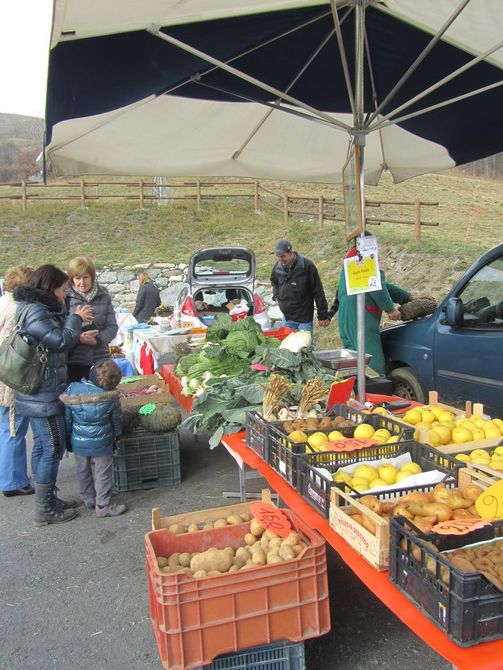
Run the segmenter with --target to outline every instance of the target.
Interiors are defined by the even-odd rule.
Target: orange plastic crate
[[[325,541],[289,510],[283,510],[289,517],[293,527],[304,535],[309,545],[300,556],[295,559],[256,568],[199,579],[195,579],[183,573],[165,574],[158,569],[156,557],[169,555],[179,551],[203,551],[211,547],[223,548],[229,546],[236,548],[244,544],[243,538],[249,527],[248,523],[190,534],[174,535],[166,529],[148,532],[145,537],[146,557],[151,619],[163,666],[168,670],[179,670],[202,667],[221,654],[236,652],[246,648],[284,640],[296,642],[322,635],[330,630],[329,601]]]

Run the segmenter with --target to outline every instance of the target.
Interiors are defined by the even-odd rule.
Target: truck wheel
[[[393,394],[408,400],[412,400],[422,403],[426,403],[426,393],[412,369],[408,367],[401,367],[395,369],[390,372],[389,376],[393,384],[392,391]]]

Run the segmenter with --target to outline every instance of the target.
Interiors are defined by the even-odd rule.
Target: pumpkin
[[[140,424],[140,416],[138,413],[138,406],[126,406],[121,408],[122,418],[122,434],[125,435],[132,433]]]
[[[167,432],[175,430],[181,422],[182,418],[180,412],[174,407],[168,404],[161,404],[156,406],[156,408],[151,414],[140,415],[140,421],[141,425],[146,431],[153,432]]]

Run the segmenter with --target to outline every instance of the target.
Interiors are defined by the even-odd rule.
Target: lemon
[[[448,426],[439,424],[441,425],[433,426],[432,430],[439,435],[440,441],[441,444],[445,445],[449,443],[451,439],[451,430]]]
[[[375,407],[372,411],[373,414],[379,414],[385,416],[387,416],[387,410],[383,407]]]
[[[429,424],[431,424],[435,419],[436,418],[433,412],[429,410],[423,410],[421,414],[421,418],[422,422]]]
[[[490,438],[501,437],[501,433],[499,427],[494,425],[495,424],[491,424],[487,427],[484,427],[484,432],[486,440],[488,438]]]
[[[404,463],[400,468],[400,472],[408,472],[412,474],[416,474],[422,472],[422,468],[421,467],[418,463],[414,462],[410,462]]]
[[[378,478],[376,478],[371,481],[370,482],[369,488],[374,489],[372,488],[377,488],[384,487],[390,485],[385,480]]]
[[[395,443],[399,441],[400,437],[399,435],[393,435],[388,439],[388,443]]]
[[[378,477],[377,469],[367,464],[360,465],[354,470],[353,475],[354,478],[360,478],[362,477],[370,481]]]
[[[343,439],[345,439],[345,437],[340,431],[334,430],[329,433],[328,438],[329,441],[337,441]]]
[[[308,436],[303,431],[299,430],[295,430],[288,434],[289,439],[293,441],[294,442],[304,442],[308,441]]]
[[[353,489],[354,489],[360,492],[365,491],[369,489],[369,481],[366,479],[361,477],[359,478],[353,478],[350,483]]]
[[[461,461],[465,463],[469,463],[471,462],[471,458],[470,455],[462,453],[459,453],[455,455],[455,457],[456,459]]]
[[[399,483],[400,481],[412,476],[415,473],[412,473],[408,471],[399,471],[396,476],[394,484],[395,483]]]
[[[318,431],[310,435],[307,439],[309,445],[316,449],[321,447],[325,445],[325,443],[329,440],[326,434]]]
[[[359,425],[355,429],[353,437],[359,439],[364,439],[371,438],[376,430],[368,424],[364,423]]]
[[[406,412],[403,416],[403,420],[410,424],[415,425],[419,422],[421,421],[421,412],[417,409],[411,409]]]
[[[352,477],[350,473],[342,471],[337,471],[333,476],[333,481],[339,483],[350,483],[352,479]]]
[[[379,477],[385,481],[389,484],[394,483],[396,478],[397,472],[396,468],[390,464],[383,464],[377,468]]]
[[[459,443],[468,442],[473,439],[471,431],[467,429],[463,426],[457,425],[452,431],[451,438],[453,443]]]
[[[381,435],[387,439],[391,436],[391,432],[388,430],[384,428],[379,428],[381,429],[376,430],[374,434],[374,437],[378,435]]]
[[[428,431],[428,436],[427,440],[429,444],[430,444],[434,447],[438,446],[442,443],[440,435],[433,429],[432,429]]]

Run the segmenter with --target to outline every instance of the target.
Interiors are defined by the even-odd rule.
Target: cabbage
[[[299,330],[288,335],[281,343],[279,348],[286,349],[290,351],[295,353],[299,352],[302,348],[306,347],[310,347],[311,343],[311,335],[309,331]]]

